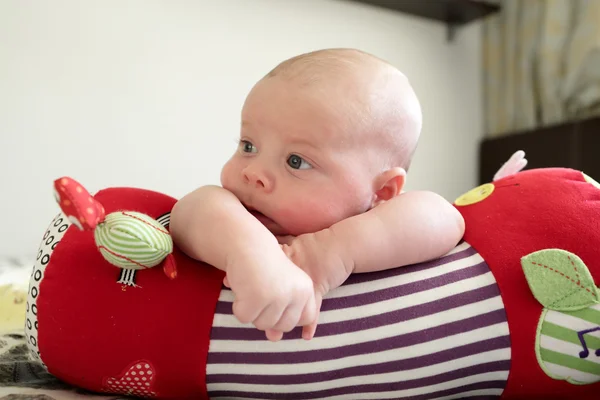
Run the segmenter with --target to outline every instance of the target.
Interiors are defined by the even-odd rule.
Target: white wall
[[[326,47],[357,47],[391,61],[410,77],[422,101],[425,118],[422,140],[409,180],[409,188],[430,188],[452,199],[476,183],[477,142],[481,132],[480,57],[479,25],[462,30],[454,43],[447,44],[443,25],[351,2],[332,0],[38,0],[1,0],[0,9],[0,205],[3,214],[0,232],[0,255],[34,255],[46,225],[58,210],[51,193],[51,182],[61,175],[71,175],[93,192],[108,186],[136,186],[162,191],[178,198],[202,183],[218,183],[220,166],[235,148],[241,103],[252,84],[281,60],[299,53]]]

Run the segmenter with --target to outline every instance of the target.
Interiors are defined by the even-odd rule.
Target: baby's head
[[[421,109],[417,98],[406,77],[391,65],[373,56],[357,50],[345,49],[328,49],[305,54],[284,61],[257,83],[250,92],[243,107],[239,148],[223,168],[221,178],[222,186],[231,191],[276,235],[316,232],[344,219],[364,212],[381,202],[391,199],[401,191],[421,131]]]

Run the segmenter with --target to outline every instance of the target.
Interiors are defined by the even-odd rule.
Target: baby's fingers
[[[306,340],[311,340],[314,336],[317,328],[319,316],[320,314],[320,308],[322,303],[322,299],[320,295],[316,295],[316,311],[315,320],[311,323],[310,324],[303,327],[302,337]]]
[[[239,300],[236,298],[233,303],[232,309],[234,315],[241,323],[245,324],[253,322],[258,318],[264,308],[260,306],[254,301],[243,300]]]
[[[273,329],[278,322],[281,318],[284,312],[285,308],[275,302],[268,305],[253,322],[256,328],[263,330]]]
[[[265,331],[267,339],[270,341],[276,342],[282,339],[283,335],[283,332],[272,329],[269,329]]]
[[[300,319],[303,309],[304,304],[300,302],[294,302],[286,308],[281,317],[277,323],[272,329],[283,332],[289,332],[299,325],[298,323]]]
[[[302,338],[305,340],[310,340],[313,338],[316,331],[317,326],[317,322],[315,320],[315,322],[309,325],[304,326],[302,332]]]
[[[316,310],[317,312],[315,295],[311,295],[308,299],[302,311],[302,313],[296,326],[303,326],[311,324],[316,320]]]

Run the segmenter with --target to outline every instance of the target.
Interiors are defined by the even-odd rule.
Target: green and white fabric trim
[[[106,216],[105,220],[96,227],[94,235],[97,246],[106,260],[112,264],[121,268],[139,270],[153,267],[161,263],[173,250],[173,242],[171,236],[159,222],[142,213],[134,212],[115,212]]]

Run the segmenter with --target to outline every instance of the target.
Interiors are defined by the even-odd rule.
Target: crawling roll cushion
[[[229,371],[217,376],[206,368],[211,360],[232,357],[230,365],[240,369],[235,353],[210,353],[215,314],[226,313],[218,296],[230,297],[222,286],[223,272],[193,260],[169,244],[169,214],[176,200],[163,194],[135,188],[109,188],[89,197],[89,215],[63,207],[44,235],[32,275],[27,306],[26,332],[31,352],[53,374],[71,384],[99,392],[159,398],[208,398],[209,394],[236,398],[235,389],[228,387],[227,379],[237,379]],[[327,393],[336,391],[336,373],[355,374],[361,384],[345,394],[350,397],[371,385],[381,391],[403,390],[403,396],[389,394],[388,398],[430,398],[467,393],[451,380],[462,379],[472,395],[500,396],[504,398],[562,398],[597,399],[600,388],[600,296],[598,286],[600,271],[600,189],[595,181],[583,173],[568,169],[540,169],[521,172],[473,189],[456,200],[455,205],[465,218],[467,232],[457,251],[468,247],[480,264],[473,267],[493,277],[487,290],[498,299],[497,321],[498,361],[482,360],[497,369],[486,382],[472,374],[487,375],[474,363],[469,377],[455,368],[463,356],[458,350],[446,351],[456,362],[439,363],[431,354],[432,369],[427,373],[433,389],[423,380],[410,380],[408,372],[399,371],[402,382],[386,385],[370,381],[374,378],[351,362],[332,374]],[[419,282],[422,273],[435,276],[435,262],[406,268],[402,274],[388,273],[391,280]],[[316,393],[301,392],[302,381],[296,387],[289,385],[273,387],[280,394],[252,394],[252,398],[319,398]],[[398,357],[409,357],[416,362],[424,358],[417,354],[411,355],[411,345],[401,343],[408,335],[398,335],[394,344]],[[464,302],[474,304],[481,300],[464,298],[481,294],[482,289],[470,290],[435,277],[444,288],[459,288]],[[412,293],[420,289],[413,284],[398,286],[398,297],[393,304],[401,310],[412,294],[400,292],[409,286]],[[370,278],[350,278],[349,285],[363,285],[374,297],[364,297],[372,303],[379,301],[376,288],[368,289]],[[236,330],[234,325],[217,329],[248,333],[248,353],[259,347],[254,330]],[[160,240],[150,243],[137,227],[128,225],[131,215]],[[129,215],[114,233],[109,215],[118,216]],[[370,342],[369,354],[379,358],[383,352]],[[466,308],[446,304],[447,313],[457,313]],[[466,337],[446,332],[445,343]],[[336,335],[325,322],[321,327],[322,335]],[[74,200],[79,196],[63,198],[60,192],[57,201]],[[353,339],[358,344],[363,333],[354,333]],[[277,384],[276,377],[266,376],[262,379]],[[318,374],[308,374],[315,380],[326,379]],[[462,315],[448,316],[448,320],[461,320]],[[98,240],[99,225],[106,236]],[[490,332],[488,327],[468,332]],[[427,314],[425,301],[419,311]],[[398,325],[409,332],[412,325]],[[349,314],[357,304],[342,311]],[[342,353],[336,363],[346,362]],[[333,307],[324,298],[324,308]],[[247,375],[244,382],[256,378]]]

